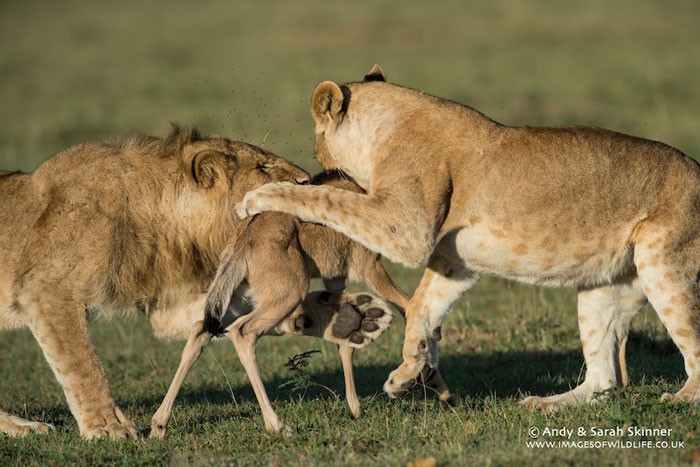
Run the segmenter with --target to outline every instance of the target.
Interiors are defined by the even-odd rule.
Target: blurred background
[[[700,156],[700,84],[700,4],[692,0],[590,0],[585,2],[498,0],[484,2],[452,0],[438,2],[373,0],[338,3],[324,0],[236,2],[213,0],[195,2],[149,1],[66,1],[3,0],[0,4],[0,168],[30,170],[60,150],[75,143],[142,132],[163,134],[171,121],[252,142],[317,171],[311,159],[312,123],[308,110],[311,91],[318,82],[328,79],[342,82],[361,79],[374,63],[379,63],[392,81],[469,105],[508,125],[596,125],[666,142],[692,155]]]
[[[220,0],[177,2],[161,0],[85,1],[0,0],[0,170],[31,170],[62,149],[83,141],[126,137],[136,133],[165,134],[171,121],[258,144],[315,172],[319,170],[312,158],[313,123],[308,111],[311,92],[319,81],[359,81],[375,62],[382,66],[391,81],[469,105],[506,125],[596,125],[667,143],[700,158],[700,2],[693,0],[563,0],[417,1],[356,0],[339,3],[323,0],[233,2]],[[527,458],[542,463],[541,452],[513,449],[512,441],[524,433],[521,426],[543,422],[516,406],[522,391],[546,395],[576,386],[583,373],[573,290],[540,289],[489,278],[465,295],[445,322],[440,362],[450,386],[466,401],[453,413],[430,406],[433,431],[424,417],[422,427],[411,422],[407,409],[426,416],[426,405],[411,400],[389,404],[377,394],[388,371],[401,361],[402,321],[358,358],[360,396],[372,415],[350,425],[324,391],[313,391],[275,406],[291,420],[304,420],[309,442],[282,455],[296,463],[300,451],[310,459],[338,459],[368,445],[366,456],[379,464],[434,454],[437,444],[455,464],[469,455],[478,465],[496,453],[504,464]],[[172,447],[198,437],[200,422],[221,433],[202,448],[206,452],[255,452],[274,463],[281,444],[262,435],[257,410],[246,378],[229,345],[209,349],[187,383],[186,403],[179,409],[180,429],[165,450],[153,445],[139,452],[143,459],[170,459]],[[156,342],[144,318],[125,323],[118,320],[92,329],[94,343],[113,384],[115,396],[141,427],[147,426],[178,363],[182,343]],[[88,448],[96,463],[105,462],[100,445],[72,444],[77,429],[46,363],[28,331],[2,334],[0,355],[12,355],[12,365],[0,365],[0,408],[59,423],[70,456],[86,463]],[[632,381],[648,389],[645,401],[655,401],[662,390],[675,390],[684,377],[682,360],[653,312],[647,310],[637,321],[628,347]],[[321,346],[309,369],[314,380],[343,391],[335,347],[303,339],[264,339],[259,346],[259,363],[273,400],[291,397],[277,386],[291,376],[283,365],[290,356]],[[663,427],[677,428],[683,439],[700,439],[695,411],[657,409]],[[652,422],[645,418],[651,402],[638,409],[623,398],[622,405],[602,405],[605,420]],[[392,266],[392,275],[410,292],[416,286],[420,272]],[[53,443],[37,450],[28,442],[6,452],[60,452]],[[583,408],[571,414],[570,425],[600,412]],[[391,424],[416,434],[381,438]],[[547,454],[573,463],[581,451]],[[460,428],[463,413],[473,429]],[[116,459],[131,448],[115,448]],[[229,407],[243,393],[242,406]],[[374,444],[362,439],[364,429]]]

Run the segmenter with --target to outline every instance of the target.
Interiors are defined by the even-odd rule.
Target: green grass
[[[468,104],[503,123],[539,125],[579,124],[602,126],[669,143],[694,156],[700,156],[699,4],[686,0],[641,0],[573,2],[500,0],[488,2],[385,2],[221,2],[112,2],[9,0],[0,3],[0,168],[30,170],[61,149],[75,143],[142,132],[164,133],[170,120],[247,140],[317,170],[311,158],[312,124],[307,107],[314,84],[326,79],[357,80],[377,61],[391,80]],[[576,327],[574,291],[537,289],[488,278],[462,299],[448,317],[441,346],[441,366],[449,384],[460,397],[457,407],[447,408],[420,393],[398,401],[388,401],[379,391],[386,376],[400,361],[402,333],[400,321],[373,346],[357,354],[356,375],[365,415],[355,422],[344,416],[340,365],[334,348],[309,339],[265,339],[259,346],[260,369],[277,411],[297,433],[289,439],[267,435],[251,388],[230,344],[222,342],[207,351],[186,383],[165,441],[87,442],[80,438],[61,391],[29,332],[4,332],[0,341],[0,408],[20,415],[57,424],[57,434],[14,439],[0,437],[0,464],[302,464],[401,465],[412,459],[435,456],[440,464],[467,465],[540,464],[665,465],[690,461],[700,439],[697,408],[657,403],[661,392],[678,389],[683,380],[683,362],[651,309],[637,319],[628,349],[632,386],[601,404],[548,415],[524,411],[516,403],[525,394],[550,394],[566,390],[582,380],[583,362]],[[177,365],[183,343],[155,341],[145,319],[93,324],[93,341],[105,365],[118,403],[142,427],[147,427]],[[528,428],[625,427],[673,428],[672,436],[658,440],[684,441],[685,449],[527,449]],[[292,376],[283,366],[290,356],[318,347],[308,369],[312,381],[329,387],[333,392],[311,385],[303,394],[279,387]],[[420,272],[392,268],[393,274],[408,290],[415,287]]]
[[[355,422],[344,414],[342,376],[334,347],[306,338],[265,338],[259,345],[259,365],[276,410],[297,434],[289,439],[266,434],[257,404],[230,343],[216,343],[208,349],[184,386],[165,441],[116,442],[108,441],[85,442],[77,436],[77,428],[39,350],[28,332],[6,333],[1,352],[13,362],[2,366],[0,406],[17,414],[58,424],[58,432],[48,436],[32,436],[20,440],[0,438],[0,463],[180,463],[400,465],[417,458],[434,456],[443,464],[493,464],[594,461],[605,464],[678,463],[700,440],[697,408],[657,403],[658,395],[681,385],[682,361],[650,309],[638,318],[629,347],[632,388],[615,392],[608,401],[593,407],[582,407],[551,415],[525,411],[516,403],[525,393],[544,394],[566,390],[581,381],[582,359],[576,335],[573,296],[487,279],[449,316],[444,332],[441,367],[460,400],[452,409],[419,391],[406,399],[390,401],[378,391],[387,374],[399,362],[402,333],[399,324],[373,346],[357,354],[356,375],[365,414]],[[117,401],[141,427],[148,427],[178,362],[182,343],[155,341],[144,318],[126,322],[93,325],[93,341],[107,369]],[[659,441],[684,441],[685,450],[628,450],[528,449],[525,444],[530,426],[560,428],[627,426],[673,428],[672,437],[650,437]],[[284,366],[289,357],[316,347],[322,351],[312,357],[307,370],[312,382],[329,387],[329,391],[313,384],[302,393],[279,387],[293,376]]]

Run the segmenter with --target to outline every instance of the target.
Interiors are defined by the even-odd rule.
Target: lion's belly
[[[554,231],[533,232],[527,235],[515,228],[506,231],[502,228],[481,224],[465,228],[457,233],[454,244],[458,255],[468,267],[478,272],[495,275],[534,284],[555,286],[566,285],[588,285],[606,283],[627,272],[633,267],[632,258],[633,251],[624,232],[587,236],[573,234],[561,235]]]
[[[170,294],[166,294],[169,305],[157,307],[148,311],[147,315],[157,338],[175,340],[183,340],[187,339],[195,322],[204,319],[206,293],[188,292],[179,293],[175,288]],[[241,315],[249,313],[253,310],[253,297],[247,282],[237,289],[227,312],[222,320],[222,324],[226,327]]]

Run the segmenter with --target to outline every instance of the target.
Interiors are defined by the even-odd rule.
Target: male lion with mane
[[[391,373],[383,389],[392,397],[405,393],[419,378],[430,381],[438,364],[435,342],[440,339],[440,326],[451,305],[485,273],[535,284],[578,287],[578,320],[586,367],[585,381],[569,392],[548,397],[530,396],[522,402],[527,406],[550,411],[571,404],[594,402],[596,394],[618,384],[628,384],[624,350],[631,321],[647,301],[652,305],[684,357],[688,381],[675,395],[663,394],[662,399],[700,403],[700,165],[669,145],[602,129],[586,127],[533,128],[504,126],[466,106],[386,82],[382,70],[375,66],[362,82],[341,85],[328,81],[319,84],[313,93],[311,110],[316,126],[316,156],[323,167],[339,167],[355,179],[367,194],[346,192],[332,187],[272,184],[247,194],[237,211],[243,216],[271,210],[286,212],[306,221],[325,224],[388,258],[411,267],[428,266],[406,310],[406,333],[401,366]]]
[[[30,328],[63,389],[70,408],[84,437],[138,437],[137,427],[127,419],[112,399],[106,375],[89,341],[87,327],[90,315],[120,315],[145,312],[158,337],[186,339],[194,323],[203,318],[207,289],[216,272],[220,253],[235,234],[238,222],[233,209],[247,191],[273,181],[306,182],[310,178],[304,170],[258,147],[220,137],[203,138],[198,132],[175,127],[165,139],[143,136],[116,143],[87,143],[67,149],[42,164],[33,174],[0,171],[0,329]],[[321,338],[336,316],[340,305],[354,300],[342,293],[332,295],[339,301],[321,302],[310,297],[286,319],[285,334],[292,335],[310,334],[308,329],[298,329],[295,322],[304,322]],[[46,432],[53,428],[50,424],[26,420],[0,411],[0,432],[18,436],[33,431]]]

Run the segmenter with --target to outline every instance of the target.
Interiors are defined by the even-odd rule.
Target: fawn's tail
[[[206,299],[204,325],[207,331],[215,335],[222,335],[225,331],[222,322],[236,290],[246,278],[247,268],[245,242],[240,238],[227,247],[222,254],[221,261],[214,280],[211,285]]]

